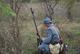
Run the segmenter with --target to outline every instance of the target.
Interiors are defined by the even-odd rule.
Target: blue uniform
[[[44,54],[50,54],[49,48],[49,44],[52,43],[59,42],[60,41],[59,32],[59,31],[54,25],[50,24],[47,30],[46,37],[45,37],[43,41],[42,39],[42,44],[38,46],[40,47],[37,47],[42,51],[46,53]]]

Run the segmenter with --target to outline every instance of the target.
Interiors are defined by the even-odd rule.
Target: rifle
[[[32,9],[33,8],[30,8],[33,18],[32,18],[35,26],[37,37],[38,35],[37,42],[37,46],[40,45],[41,41],[41,39],[39,33],[36,22],[34,12]]]

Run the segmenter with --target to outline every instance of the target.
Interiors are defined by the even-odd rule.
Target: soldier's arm
[[[52,32],[49,28],[47,31],[47,34],[44,40],[43,39],[43,43],[48,44],[51,42],[52,36]]]
[[[54,30],[48,29],[46,38],[44,38],[46,39],[42,42],[48,44],[52,43],[59,42],[60,38],[59,40],[59,34],[57,34],[57,32],[53,29]]]

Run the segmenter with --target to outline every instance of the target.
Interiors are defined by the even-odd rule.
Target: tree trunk
[[[72,8],[68,8],[67,13],[67,18],[68,18],[71,23],[73,20],[70,9]]]

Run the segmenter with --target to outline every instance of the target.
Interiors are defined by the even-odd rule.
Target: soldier
[[[45,31],[46,31],[45,36],[41,38],[42,40],[41,46],[40,44],[38,48],[38,49],[45,54],[51,54],[49,53],[55,54],[59,54],[60,46],[60,35],[59,37],[60,33],[58,29],[52,22],[50,19],[51,18],[46,17],[43,22],[45,22],[42,24],[44,24],[46,28]]]

